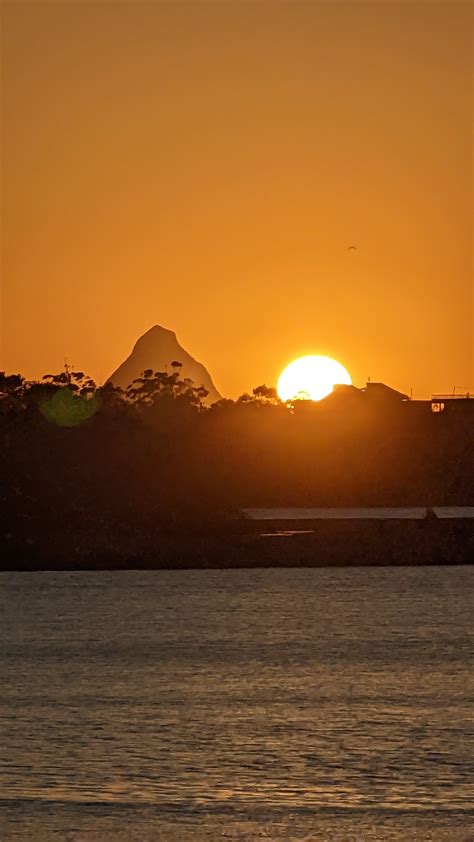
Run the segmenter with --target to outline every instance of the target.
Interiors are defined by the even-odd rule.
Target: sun
[[[335,360],[326,356],[311,355],[298,358],[293,361],[284,369],[279,378],[277,386],[278,397],[283,401],[302,399],[318,401],[330,394],[336,384],[351,385],[351,378],[344,366]]]

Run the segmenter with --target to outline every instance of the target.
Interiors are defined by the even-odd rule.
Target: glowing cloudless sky
[[[220,392],[233,397],[263,382],[273,386],[286,363],[302,355],[321,354],[341,360],[359,386],[369,377],[420,397],[459,386],[473,387],[472,230],[472,4],[459,2],[129,2],[3,2],[3,162],[2,367],[34,376],[60,369],[65,358],[101,381],[128,355],[135,340],[156,322],[175,330],[181,343],[208,367]]]

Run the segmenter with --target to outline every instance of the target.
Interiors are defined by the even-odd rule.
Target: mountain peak
[[[160,325],[154,325],[149,329],[137,340],[130,355],[109,378],[108,382],[125,389],[145,370],[150,368],[156,371],[169,371],[172,362],[177,361],[182,364],[181,377],[191,379],[196,388],[203,386],[209,393],[206,399],[208,405],[222,398],[215,386],[209,373],[202,363],[195,360],[179,343],[175,332]]]
[[[176,339],[176,333],[170,329],[157,324],[155,324],[147,331],[143,335],[140,339],[144,339],[150,336],[154,336],[160,333],[168,335]]]

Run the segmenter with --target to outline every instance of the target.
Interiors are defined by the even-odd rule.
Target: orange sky
[[[233,397],[263,382],[273,386],[286,362],[305,353],[329,354],[344,363],[358,386],[369,376],[422,397],[458,386],[474,389],[472,223],[473,5],[466,2],[230,2],[18,2],[3,2],[3,301],[1,366],[33,377],[61,368],[65,358],[101,381],[127,356],[136,338],[156,322],[175,330],[184,347],[206,364],[221,392]]]

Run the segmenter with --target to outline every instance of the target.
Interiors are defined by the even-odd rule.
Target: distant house
[[[381,382],[376,382],[368,381],[366,387],[360,390],[365,395],[368,400],[386,403],[398,403],[410,400],[408,396],[392,388]]]
[[[302,400],[294,402],[294,411],[299,415],[306,415],[310,418],[320,415],[332,414],[341,417],[341,413],[352,413],[360,410],[378,415],[388,415],[400,408],[403,412],[409,411],[411,415],[422,415],[428,413],[447,413],[464,417],[468,414],[474,416],[474,395],[468,393],[453,393],[445,395],[435,395],[429,400],[415,400],[403,393],[381,382],[368,381],[364,387],[358,388],[352,385],[336,384],[330,394],[320,401]]]
[[[464,417],[468,414],[474,414],[474,396],[468,392],[461,394],[454,392],[450,394],[443,394],[433,395],[431,401],[431,408],[432,412],[437,413],[447,412],[451,414],[455,413],[458,416],[462,415]]]
[[[329,507],[325,508],[317,507],[274,507],[268,508],[260,507],[244,508],[242,512],[246,518],[257,521],[306,521],[335,520],[381,521],[419,520],[429,518],[444,520],[459,520],[474,519],[474,506],[434,506],[432,507],[367,507],[359,508]]]

